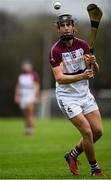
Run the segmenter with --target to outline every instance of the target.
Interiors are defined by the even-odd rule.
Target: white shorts
[[[21,99],[20,103],[19,104],[20,108],[23,109],[27,108],[27,106],[33,103],[35,103],[35,98],[24,98],[26,99]]]
[[[57,95],[57,101],[60,108],[63,113],[66,117],[70,119],[78,115],[78,114],[83,113],[84,115],[94,111],[99,109],[98,108],[98,107],[94,97],[91,93],[87,95],[88,96],[82,99],[78,98],[79,99],[75,99],[75,97],[71,96],[73,97],[62,96],[58,97]]]

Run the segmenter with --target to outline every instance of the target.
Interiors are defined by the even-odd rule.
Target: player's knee
[[[95,138],[98,139],[103,135],[103,129],[96,129],[95,134]]]
[[[91,139],[92,139],[93,136],[92,131],[89,127],[88,130],[87,128],[84,132],[84,136],[83,134],[84,138]]]

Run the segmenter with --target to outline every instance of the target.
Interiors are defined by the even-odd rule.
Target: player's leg
[[[79,130],[83,138],[82,143],[83,149],[85,152],[88,159],[89,160],[94,160],[95,158],[95,152],[93,144],[93,136],[91,128],[89,123],[82,113],[78,115],[74,118],[72,119],[71,120],[71,121],[75,127]]]
[[[97,111],[94,111],[90,113],[89,113],[86,115],[85,116],[87,119],[91,127],[93,134],[93,141],[95,142],[102,136],[103,132],[102,122],[101,117],[99,110],[95,110]],[[95,163],[93,162],[89,162],[91,166],[91,169],[92,175],[97,176],[104,176],[104,175],[101,169],[97,170],[99,169],[97,168]]]
[[[89,95],[86,99],[84,103],[85,105],[83,107],[84,116],[85,116],[89,123],[91,127],[93,135],[93,142],[95,142],[99,139],[103,132],[103,130],[102,125],[100,111],[99,113],[98,107],[94,98],[91,93],[90,95],[89,93]],[[82,152],[83,152],[82,141],[82,137],[80,141],[74,149],[76,152],[77,150],[79,154],[78,155]]]
[[[95,111],[94,111],[90,113],[89,113],[86,115],[85,116],[89,123],[92,130],[93,136],[93,142],[96,142],[101,136],[103,132],[103,130],[102,125],[100,112],[97,110]],[[92,173],[94,176],[94,174],[98,176],[103,176],[103,173],[97,164],[97,162],[95,161],[89,161],[91,168]],[[73,153],[76,158],[80,153],[84,151],[83,144],[83,138],[81,138],[80,143],[78,143],[76,147],[72,150],[72,155]]]
[[[97,109],[96,111],[94,111],[85,115],[85,116],[89,123],[91,127],[93,135],[93,141],[94,143],[102,136],[103,132],[102,122],[100,113]],[[82,137],[80,141],[77,145],[77,146],[81,153],[82,151],[83,153],[83,148],[82,143],[83,139]]]
[[[95,110],[97,111],[94,111],[85,115],[85,116],[87,119],[91,127],[93,134],[94,143],[95,142],[101,137],[103,133],[103,129],[101,117],[99,110]]]
[[[80,114],[76,116],[72,119],[71,120],[73,124],[80,132],[83,138],[82,145],[85,153],[88,160],[89,161],[94,161],[96,159],[95,154],[95,152],[93,144],[93,136],[91,128],[89,123],[82,113],[80,113]],[[75,150],[75,152],[71,151],[70,153],[66,154],[66,156],[65,157],[69,164],[70,168],[70,170],[74,173],[72,174],[76,175],[78,174],[77,171],[78,173],[77,169],[77,165],[75,161],[76,161],[77,155]]]
[[[24,109],[23,114],[26,124],[26,134],[28,135],[32,135],[34,126],[34,104],[32,103],[28,105],[26,105],[28,106]]]

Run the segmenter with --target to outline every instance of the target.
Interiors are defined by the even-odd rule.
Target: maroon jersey
[[[34,83],[34,82],[38,82],[39,84],[39,77],[37,73],[33,71],[31,72],[21,72],[18,78],[18,83],[19,81],[20,87],[21,89],[26,91],[30,89],[33,89]]]
[[[65,43],[63,41],[59,41],[54,44],[51,49],[50,54],[49,60],[52,67],[54,67],[59,66],[62,61],[63,65],[63,73],[69,75],[74,74],[78,74],[83,73],[86,69],[86,63],[85,63],[83,55],[85,54],[89,54],[90,53],[90,49],[88,44],[83,40],[76,38],[74,38],[73,43],[71,47],[67,47]],[[60,83],[56,82],[56,92],[60,95],[62,95],[64,92],[67,95],[68,92],[72,94],[76,97],[82,97],[89,93],[89,84],[88,80],[85,79],[83,80],[72,83],[66,84],[58,84]]]
[[[64,72],[65,71],[67,71],[67,73],[72,73],[75,72],[82,70],[83,70],[83,66],[80,65],[84,65],[80,63],[82,63],[79,59],[79,63],[77,68],[77,59],[83,57],[83,54],[88,54],[90,53],[90,49],[88,44],[83,40],[75,38],[74,39],[73,43],[71,47],[67,47],[64,42],[60,41],[59,41],[53,45],[50,52],[50,56],[49,59],[50,63],[52,66],[53,67],[59,66],[61,62],[63,62],[65,66]],[[69,68],[69,72],[68,71]]]

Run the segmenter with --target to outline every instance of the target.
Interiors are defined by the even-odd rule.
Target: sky
[[[109,19],[108,18],[110,10],[110,6],[111,0],[57,0],[58,3],[59,1],[62,5],[60,10],[55,10],[53,7],[53,3],[57,1],[55,0],[0,0],[0,10],[4,10],[9,12],[14,13],[20,16],[25,16],[33,14],[39,14],[45,12],[43,13],[52,14],[58,15],[64,13],[68,13],[72,14],[75,18],[76,19],[86,19],[88,14],[87,13],[87,8],[88,4],[93,3],[97,4],[102,10],[103,12],[103,20]]]

